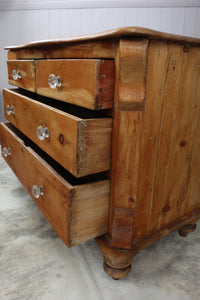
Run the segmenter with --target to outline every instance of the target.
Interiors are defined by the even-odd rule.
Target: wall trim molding
[[[190,7],[200,7],[200,0],[106,0],[47,0],[0,0],[0,11],[4,11],[6,10],[10,11],[15,10],[34,10],[57,9],[78,9],[83,8],[87,9],[96,8],[152,8],[156,7],[157,8]]]

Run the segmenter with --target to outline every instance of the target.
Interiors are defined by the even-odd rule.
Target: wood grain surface
[[[22,60],[24,61],[17,60],[13,60],[11,61],[7,61],[8,73],[8,78],[9,84],[17,86],[28,90],[34,92],[35,90],[35,62],[31,60]],[[18,72],[20,72],[21,78],[19,78],[16,80],[14,80],[12,76],[12,71],[15,70]]]
[[[71,37],[63,39],[45,40],[37,41],[22,45],[16,46],[8,46],[4,49],[12,49],[14,50],[22,48],[40,47],[57,45],[59,42],[59,45],[78,42],[87,41],[94,41],[103,40],[118,39],[126,37],[132,37],[133,39],[136,37],[145,37],[154,39],[171,41],[178,42],[183,42],[196,44],[200,44],[200,39],[182,36],[173,34],[165,33],[154,30],[149,29],[140,27],[123,27],[114,29],[94,34],[76,37]]]
[[[42,149],[76,177],[84,176],[100,172],[106,171],[110,169],[111,144],[112,124],[112,118],[96,118],[88,119],[85,117],[81,118],[35,100],[16,91],[12,90],[4,89],[3,93],[4,99],[4,104],[5,118],[9,121]],[[49,137],[42,140],[38,139],[37,130],[40,125],[44,128],[48,127],[49,133]],[[6,111],[7,105],[14,108],[14,114],[7,115]]]
[[[15,51],[8,51],[8,60],[17,59],[50,59],[73,58],[99,58],[114,59],[115,50],[116,42],[114,39],[109,41],[94,41],[75,43],[70,44],[66,45],[59,45],[59,47],[50,46],[45,49],[45,51],[42,51],[36,47],[23,49],[23,48],[18,49]]]
[[[36,89],[36,93],[60,100],[91,109],[96,110],[94,109],[112,108],[114,83],[114,64],[113,60],[94,60],[75,59],[71,60],[41,60],[36,62],[36,78],[37,84]],[[60,76],[62,82],[61,87],[57,87],[54,89],[49,88],[48,79],[50,74],[55,74],[56,76]]]
[[[108,225],[108,210],[110,185],[109,180],[105,180],[93,183],[89,183],[82,185],[77,185],[73,186],[68,182],[29,146],[24,143],[22,139],[17,136],[12,126],[1,123],[0,128],[2,148],[6,147],[11,149],[11,155],[4,158],[16,175],[22,184],[55,230],[65,243],[70,247],[79,243],[106,233]],[[33,185],[42,186],[45,194],[36,199],[33,195],[32,190]]]
[[[197,174],[199,169],[199,162],[197,152],[199,145],[198,133],[199,115],[199,77],[200,53],[198,47],[185,48],[183,45],[156,41],[152,41],[150,45],[145,112],[142,134],[141,160],[139,176],[141,180],[141,185],[139,185],[139,199],[136,205],[135,224],[135,229],[134,240],[141,240],[145,237],[167,226],[185,215],[185,216],[195,210],[200,208],[200,203],[198,199],[199,191],[199,187]],[[190,198],[185,196],[190,189]],[[197,173],[192,176],[192,172]]]

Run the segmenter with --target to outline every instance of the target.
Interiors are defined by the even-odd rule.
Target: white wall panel
[[[172,10],[171,23],[171,27],[170,31],[171,33],[175,32],[174,33],[182,35],[184,31],[184,22],[185,12],[185,8],[175,8]]]
[[[200,38],[200,0],[186,1],[163,1],[159,0],[127,1],[70,1],[58,1],[58,5],[56,6],[56,1],[40,1],[18,0],[16,1],[0,0],[0,91],[3,87],[7,87],[6,52],[2,49],[7,45],[13,45],[22,44],[30,41],[51,38],[55,38],[93,33],[124,26],[139,26],[176,34],[182,34]],[[3,120],[3,106],[2,93],[0,93],[0,120]],[[83,9],[77,8],[78,2],[81,7],[86,7]],[[197,7],[191,7],[192,3]],[[64,9],[56,9],[56,7],[61,8]]]
[[[185,13],[184,35],[190,35],[188,36],[196,34],[196,30],[200,31],[199,30],[198,26],[199,26],[198,22],[199,18],[199,13],[200,9],[194,8],[188,8]]]

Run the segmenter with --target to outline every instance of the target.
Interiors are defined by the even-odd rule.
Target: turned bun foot
[[[120,249],[112,248],[110,245],[110,240],[108,236],[103,236],[96,239],[96,240],[104,256],[104,262],[103,267],[105,272],[111,277],[116,280],[120,279],[125,277],[130,273],[132,260],[134,256],[134,251]]]
[[[121,269],[117,269],[110,266],[104,262],[103,266],[106,273],[111,277],[113,278],[111,279],[117,280],[125,277],[130,273],[131,269],[131,265],[130,265],[125,268]]]
[[[179,230],[179,234],[180,236],[185,237],[190,233],[194,231],[195,231],[196,227],[196,224],[189,224],[185,226],[180,229]]]

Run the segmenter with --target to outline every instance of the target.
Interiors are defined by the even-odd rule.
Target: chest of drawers
[[[5,116],[9,123],[1,124],[0,129],[3,156],[16,175],[65,244],[70,247],[95,237],[104,255],[104,268],[108,275],[116,279],[124,277],[129,273],[133,257],[140,251],[157,240],[176,230],[183,236],[195,229],[195,223],[200,217],[200,155],[200,40],[161,33],[146,29],[129,27],[89,36],[59,40],[42,41],[14,47],[8,47],[8,82],[18,88],[3,90]]]

